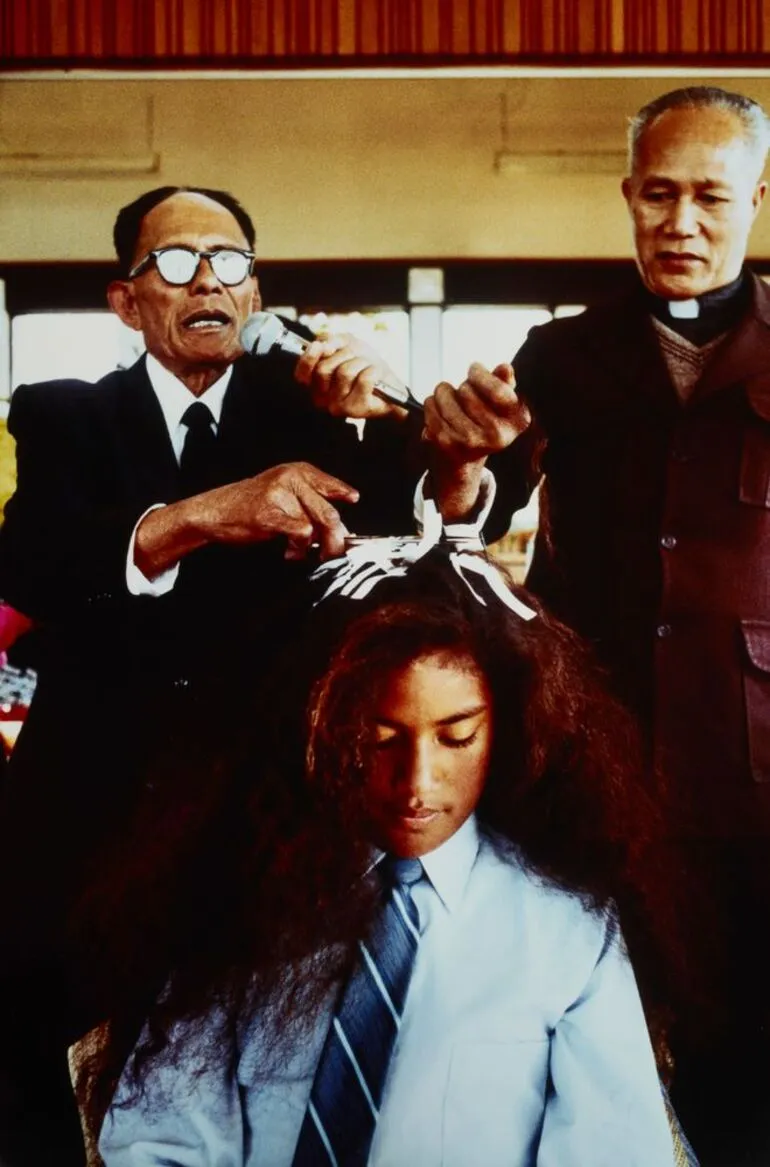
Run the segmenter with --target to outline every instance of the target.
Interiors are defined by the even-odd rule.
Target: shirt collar
[[[216,426],[219,424],[223,406],[223,401],[232,373],[232,365],[228,366],[223,375],[202,394],[196,398],[177,377],[164,367],[153,355],[148,353],[146,357],[146,368],[148,377],[161,407],[169,434],[173,435],[181,423],[182,416],[191,403],[197,400],[205,403],[211,412]]]
[[[737,278],[728,284],[686,301],[669,301],[646,291],[647,301],[652,315],[670,329],[695,345],[701,347],[734,327],[746,312],[751,298],[752,285],[745,270]]]
[[[455,833],[451,838],[434,850],[420,857],[424,870],[437,894],[448,911],[452,912],[458,908],[462,900],[479,848],[479,834],[475,815],[471,815]]]

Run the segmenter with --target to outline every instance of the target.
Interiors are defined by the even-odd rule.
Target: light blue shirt
[[[422,859],[428,879],[414,888],[422,936],[367,1167],[672,1167],[673,1146],[634,976],[612,921],[589,914],[576,898],[542,884],[479,832],[471,818],[447,843]],[[214,1066],[199,1077],[163,1067],[150,1076],[143,1100],[125,1109],[112,1105],[101,1132],[100,1149],[107,1167],[290,1167],[331,1013],[291,1048],[265,1050],[265,1017],[247,1024],[235,1080]]]

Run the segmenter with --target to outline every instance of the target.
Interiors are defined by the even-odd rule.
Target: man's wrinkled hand
[[[373,391],[378,380],[399,387],[402,383],[374,349],[360,339],[349,334],[340,334],[311,342],[296,365],[295,378],[309,388],[314,404],[331,415],[361,419],[381,417],[392,414],[405,417],[404,410],[385,401]]]
[[[305,462],[278,465],[250,478],[207,492],[197,500],[205,509],[209,540],[215,542],[242,544],[263,541],[279,536],[287,536],[286,559],[303,559],[312,544],[320,544],[322,559],[342,555],[347,531],[333,502],[357,502],[359,495],[353,487]]]
[[[478,362],[469,367],[467,379],[456,389],[448,382],[441,382],[425,403],[424,438],[434,444],[446,459],[458,463],[479,461],[506,448],[529,426],[531,418],[528,409],[516,394],[513,368],[508,364],[500,364],[491,372]]]

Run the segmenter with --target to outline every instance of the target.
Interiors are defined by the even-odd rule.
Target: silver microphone
[[[240,333],[240,342],[245,352],[254,358],[278,352],[283,353],[295,358],[302,356],[310,342],[288,329],[277,315],[269,312],[260,311],[252,314],[248,317]],[[417,413],[423,413],[423,404],[411,392],[410,388],[397,386],[378,380],[374,386],[374,392],[382,399]]]

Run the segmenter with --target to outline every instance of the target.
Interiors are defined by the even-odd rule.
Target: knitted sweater
[[[701,346],[696,345],[680,335],[653,315],[652,320],[664,360],[670,377],[680,401],[684,404],[691,395],[717,348],[728,334],[722,333]]]

